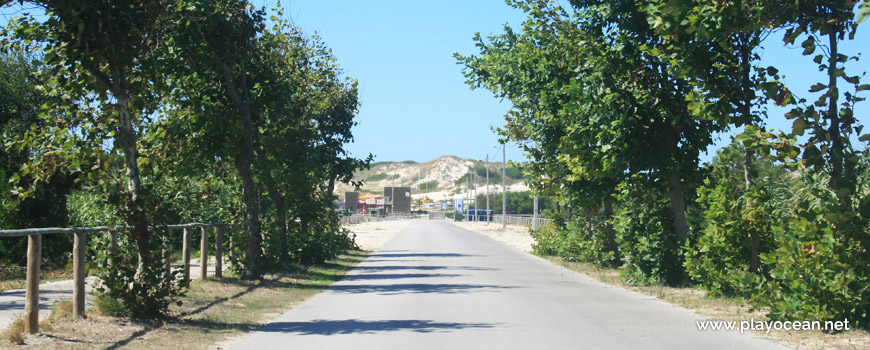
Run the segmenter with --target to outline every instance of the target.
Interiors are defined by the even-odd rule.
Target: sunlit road
[[[337,283],[319,295],[298,306],[235,345],[235,349],[552,349],[777,349],[785,347],[753,335],[722,331],[698,331],[695,321],[705,319],[691,312],[639,294],[603,285],[586,276],[568,271],[481,235],[461,229],[443,221],[423,221],[413,224]]]

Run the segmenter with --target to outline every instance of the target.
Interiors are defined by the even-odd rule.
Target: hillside
[[[478,193],[485,191],[485,166],[490,169],[490,191],[501,191],[501,162],[486,162],[469,159],[464,159],[454,156],[443,156],[435,160],[423,163],[418,163],[413,161],[393,162],[375,162],[371,169],[357,172],[354,176],[354,181],[364,180],[365,184],[357,191],[363,194],[383,194],[383,188],[392,186],[399,187],[412,187],[413,198],[426,198],[434,200],[443,200],[465,191],[465,184],[466,174],[473,173],[476,168],[484,175],[478,177]],[[509,167],[510,176],[516,177],[507,179],[509,191],[521,191],[527,189],[517,170]],[[336,187],[336,194],[343,198],[345,192],[355,190],[350,185],[340,184]],[[425,189],[428,182],[428,193]]]

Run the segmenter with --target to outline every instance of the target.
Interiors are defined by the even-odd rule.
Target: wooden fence
[[[108,232],[110,236],[110,248],[117,248],[117,232],[128,229],[124,227],[115,227],[101,226],[99,227],[43,228],[8,230],[0,230],[0,237],[12,237],[27,236],[28,245],[27,254],[25,308],[24,319],[26,333],[33,334],[38,332],[38,306],[40,275],[41,247],[41,239],[43,235],[52,234],[74,234],[73,253],[73,316],[82,319],[85,315],[85,280],[86,233]],[[152,229],[161,230],[165,233],[164,247],[164,265],[167,273],[171,273],[171,247],[169,240],[173,230],[183,229],[183,277],[188,280],[190,276],[190,255],[192,231],[198,227],[201,231],[201,245],[200,249],[201,269],[201,278],[207,278],[208,256],[208,231],[212,226],[216,229],[215,252],[216,259],[215,268],[215,277],[222,278],[222,271],[223,253],[222,248],[224,228],[239,226],[232,224],[189,223],[189,224],[156,226]]]
[[[507,224],[520,225],[526,226],[533,227],[534,223],[533,224],[534,218],[530,215],[507,215]],[[545,219],[538,217],[538,223],[539,227],[551,224],[551,219]],[[502,223],[502,214],[493,215],[492,222]]]

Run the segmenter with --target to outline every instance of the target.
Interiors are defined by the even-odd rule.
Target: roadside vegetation
[[[339,67],[330,48],[319,38],[290,23],[280,7],[268,11],[245,1],[102,1],[0,1],[0,7],[10,18],[0,38],[0,209],[0,229],[84,226],[118,226],[118,249],[109,249],[108,235],[89,234],[88,265],[98,273],[105,287],[100,297],[119,316],[147,319],[179,314],[172,307],[190,291],[174,283],[175,275],[163,273],[163,245],[180,249],[181,235],[168,235],[162,225],[188,223],[228,223],[223,246],[231,274],[256,285],[261,275],[300,264],[322,263],[355,246],[352,236],[339,225],[332,194],[336,183],[352,183],[352,173],[368,167],[372,158],[352,158],[343,147],[354,138],[351,132],[359,105],[357,83]],[[51,272],[69,264],[72,235],[52,235],[42,238],[43,265]],[[0,268],[14,279],[25,262],[25,237],[0,238]]]
[[[508,3],[528,14],[520,28],[505,27],[505,33],[474,38],[480,55],[456,55],[472,88],[484,88],[513,103],[499,132],[507,141],[519,142],[530,161],[522,165],[534,194],[552,199],[550,214],[555,224],[535,232],[536,253],[618,270],[622,280],[632,286],[692,286],[764,313],[772,320],[847,320],[864,329],[870,328],[870,174],[869,136],[854,111],[870,89],[858,57],[844,55],[838,44],[851,39],[870,13],[870,3],[844,1],[784,2],[772,1],[727,2],[691,1],[570,1],[568,9],[548,0],[515,0]],[[786,86],[777,68],[759,66],[762,38],[781,35],[784,44],[801,44],[792,59],[813,61],[827,78],[810,86]],[[719,151],[711,164],[701,166],[698,155],[712,144],[716,133],[739,130],[731,145]],[[765,129],[769,104],[786,107],[792,129],[778,132]]]

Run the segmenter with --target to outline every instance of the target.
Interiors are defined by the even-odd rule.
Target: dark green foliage
[[[505,169],[505,176],[512,179],[524,179],[525,177],[521,169],[520,169],[513,167],[509,167]]]
[[[668,199],[660,196],[665,185],[647,176],[635,175],[630,181],[620,185],[620,200],[622,207],[616,214],[613,222],[616,233],[616,238],[625,261],[623,275],[627,282],[634,284],[663,284],[677,285],[685,283],[687,277],[683,264],[683,242],[677,240],[674,234]]]
[[[382,180],[386,179],[389,175],[385,173],[379,173],[381,174],[376,174],[369,177],[364,180],[369,181],[373,182]]]
[[[506,214],[531,215],[534,211],[534,203],[532,193],[527,190],[522,192],[507,192],[506,202],[507,202]],[[497,214],[500,214],[502,210],[502,193],[490,192],[489,197],[490,208]],[[476,196],[476,209],[486,209],[486,193]],[[550,199],[543,197],[539,199],[539,210],[544,210],[549,207]]]
[[[431,181],[419,184],[418,185],[419,190],[424,191],[429,190],[427,191],[432,191],[436,189],[437,189],[438,181],[436,180],[432,180],[434,181]]]
[[[803,172],[801,178],[793,189],[795,193],[794,214],[771,228],[776,249],[762,256],[763,261],[771,266],[768,280],[756,300],[758,304],[769,307],[771,316],[775,318],[801,320],[809,319],[836,320],[847,318],[863,328],[870,327],[870,218],[858,208],[867,206],[867,195],[870,190],[866,175],[861,177],[857,189],[861,195],[849,198],[851,210],[842,210],[841,199],[828,188],[829,179],[822,175],[811,176],[808,172]],[[866,173],[870,168],[866,153],[859,162],[859,168]]]
[[[48,101],[42,90],[33,87],[43,84],[38,72],[42,67],[36,58],[15,50],[0,54],[0,229],[47,227],[62,227],[68,224],[68,216],[65,195],[75,188],[75,177],[64,174],[55,174],[34,189],[27,198],[19,198],[16,194],[19,188],[27,187],[33,179],[28,177],[20,178],[17,173],[34,151],[29,148],[16,148],[11,146],[27,129],[40,127],[42,123],[39,117],[40,106]],[[72,247],[72,237],[64,235],[53,235],[42,238],[42,255],[49,264],[63,266],[69,257]],[[0,264],[24,265],[26,259],[26,237],[0,238]]]
[[[531,233],[536,242],[533,247],[535,254],[558,256],[568,261],[576,261],[592,263],[597,266],[616,266],[618,253],[612,249],[612,237],[608,237],[606,225],[603,215],[593,214],[591,215],[576,215],[566,227],[561,227],[557,225],[547,225]]]
[[[105,312],[118,316],[140,318],[159,317],[166,316],[169,304],[176,302],[178,297],[184,294],[184,288],[189,281],[174,282],[181,279],[181,271],[176,271],[172,274],[167,274],[161,263],[143,265],[139,269],[137,256],[136,245],[121,236],[118,249],[114,251],[108,250],[108,241],[103,241],[96,251],[104,253],[98,254],[96,261],[100,267],[99,276],[103,281],[99,303]],[[152,241],[152,251],[158,251],[159,247],[156,239]],[[113,263],[105,264],[106,258],[111,258]]]
[[[699,239],[687,250],[686,269],[693,280],[714,294],[749,296],[754,294],[770,265],[760,265],[759,274],[752,276],[750,268],[751,237],[750,230],[755,229],[760,235],[760,253],[767,253],[773,248],[771,225],[791,215],[791,209],[785,208],[790,202],[788,174],[784,168],[764,159],[753,158],[751,164],[753,182],[752,191],[747,193],[744,182],[743,167],[744,148],[736,142],[720,151],[709,166],[709,174],[702,187],[698,189],[699,197],[697,202],[703,213]]]
[[[527,178],[521,169],[514,167],[508,167],[505,171],[505,176],[508,178],[518,180]],[[501,166],[495,167],[489,166],[489,175],[490,181],[496,182],[501,181],[502,174],[502,170]],[[474,174],[475,172],[480,179],[485,179],[487,175],[487,167],[483,166],[474,166]]]

